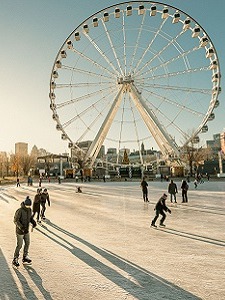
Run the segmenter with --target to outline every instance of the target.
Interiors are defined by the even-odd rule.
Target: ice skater
[[[198,182],[196,178],[194,181],[195,190],[197,188],[198,184]]]
[[[19,263],[18,258],[19,260],[19,254],[22,247],[24,241],[23,257],[22,262],[25,263],[29,264],[33,261],[28,257],[29,245],[30,247],[30,241],[29,224],[32,223],[33,227],[36,227],[36,223],[33,219],[32,215],[31,206],[32,202],[28,195],[25,200],[21,203],[21,207],[15,212],[14,218],[14,222],[16,226],[16,231],[17,245],[14,253],[14,257],[12,262],[13,266],[17,267],[18,268],[20,264]]]
[[[148,184],[145,179],[145,178],[144,176],[141,182],[141,185],[140,185],[142,189],[143,198],[144,202],[149,202],[148,197]]]
[[[45,215],[46,207],[46,203],[47,201],[49,208],[50,206],[50,198],[48,192],[46,188],[44,188],[43,193],[41,195],[41,200],[40,204],[41,206],[41,210],[40,217],[41,215],[41,220],[45,220],[46,219]]]
[[[178,193],[177,185],[172,181],[174,180],[171,180],[170,184],[168,186],[168,192],[170,195],[170,199],[171,203],[173,202],[173,198],[174,198],[174,202],[177,203],[176,198],[176,193]]]
[[[82,193],[82,188],[79,186],[78,185],[76,192],[78,193]]]
[[[15,182],[17,182],[16,186],[19,187],[20,187],[20,181],[19,177],[17,177],[17,181]]]
[[[167,195],[165,194],[163,194],[158,201],[155,206],[155,216],[151,223],[151,226],[157,228],[157,226],[155,224],[160,214],[162,217],[160,221],[160,227],[165,227],[164,220],[165,222],[166,216],[165,212],[169,212],[171,215],[171,210],[166,206],[165,202],[167,198]]]
[[[40,215],[40,211],[41,197],[42,190],[43,189],[39,188],[37,189],[37,193],[34,198],[33,207],[33,212],[32,216],[34,219],[34,217],[37,212],[37,222],[40,223],[42,222],[39,219]]]
[[[183,203],[188,202],[187,192],[189,188],[189,186],[187,182],[185,181],[187,180],[182,180],[181,188],[182,192],[182,201]]]

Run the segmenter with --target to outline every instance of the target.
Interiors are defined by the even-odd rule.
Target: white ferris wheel
[[[145,1],[131,1],[110,6],[99,11],[88,18],[73,30],[58,51],[51,73],[50,88],[50,105],[57,128],[61,133],[62,139],[67,140],[69,145],[81,153],[84,161],[92,166],[102,146],[119,149],[127,148],[138,151],[140,164],[143,164],[141,147],[142,143],[149,149],[157,144],[162,153],[166,156],[178,156],[183,146],[191,142],[198,143],[200,134],[208,131],[209,122],[215,118],[214,110],[219,104],[218,96],[221,90],[220,83],[220,69],[216,50],[210,38],[202,27],[191,16],[176,8],[159,2]],[[89,140],[89,146],[85,151],[83,146]]]

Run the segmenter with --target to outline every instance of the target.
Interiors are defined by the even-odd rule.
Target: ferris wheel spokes
[[[95,138],[91,144],[89,148],[85,157],[85,161],[87,161],[91,158],[90,164],[88,165],[93,166],[94,162],[103,143],[105,139],[113,121],[122,100],[122,96],[124,91],[124,86],[121,86],[120,90],[119,91],[112,104],[110,109]]]
[[[138,91],[134,84],[130,85],[132,99],[135,103],[137,108],[145,123],[147,127],[156,141],[163,154],[166,156],[170,155],[174,153],[178,157],[179,153],[178,149],[171,138],[169,136],[165,129],[163,128],[157,118],[145,103],[142,98],[140,93]]]

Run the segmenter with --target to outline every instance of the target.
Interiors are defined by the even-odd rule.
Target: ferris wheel
[[[191,142],[198,143],[200,139],[199,135],[208,131],[209,122],[215,118],[214,110],[219,104],[218,96],[221,90],[220,83],[220,69],[216,50],[210,38],[202,27],[189,15],[175,7],[154,1],[133,1],[116,4],[105,8],[89,17],[73,30],[58,51],[51,73],[50,86],[50,105],[57,128],[61,133],[62,139],[67,140],[70,146],[83,155],[83,160],[92,166],[102,146],[119,150],[125,148],[138,150],[140,164],[144,164],[141,149],[143,143],[147,149],[157,146],[165,156],[178,156],[183,146]]]

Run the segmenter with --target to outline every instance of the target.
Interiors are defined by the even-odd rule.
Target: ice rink
[[[200,185],[195,191],[192,181],[188,192],[189,200],[187,204],[181,203],[181,182],[177,180],[178,191],[178,204],[171,204],[168,198],[167,203],[172,212],[165,220],[166,228],[160,229],[154,229],[149,226],[154,214],[154,205],[163,192],[167,192],[168,182],[149,182],[149,204],[143,203],[140,182],[91,182],[79,184],[74,182],[50,183],[43,183],[42,187],[48,188],[52,207],[47,207],[46,215],[48,219],[31,232],[31,243],[29,255],[33,261],[32,266],[23,266],[20,259],[21,265],[17,271],[11,265],[16,242],[13,218],[16,210],[28,194],[33,201],[37,186],[35,182],[33,187],[29,187],[24,184],[17,188],[13,186],[0,186],[0,299],[8,300],[27,299],[31,300],[36,299],[72,299],[79,300],[97,299],[118,300],[122,299],[157,300],[168,299],[175,300],[196,299],[219,300],[225,299],[225,181],[210,181]],[[78,185],[82,186],[83,193],[75,193]]]

